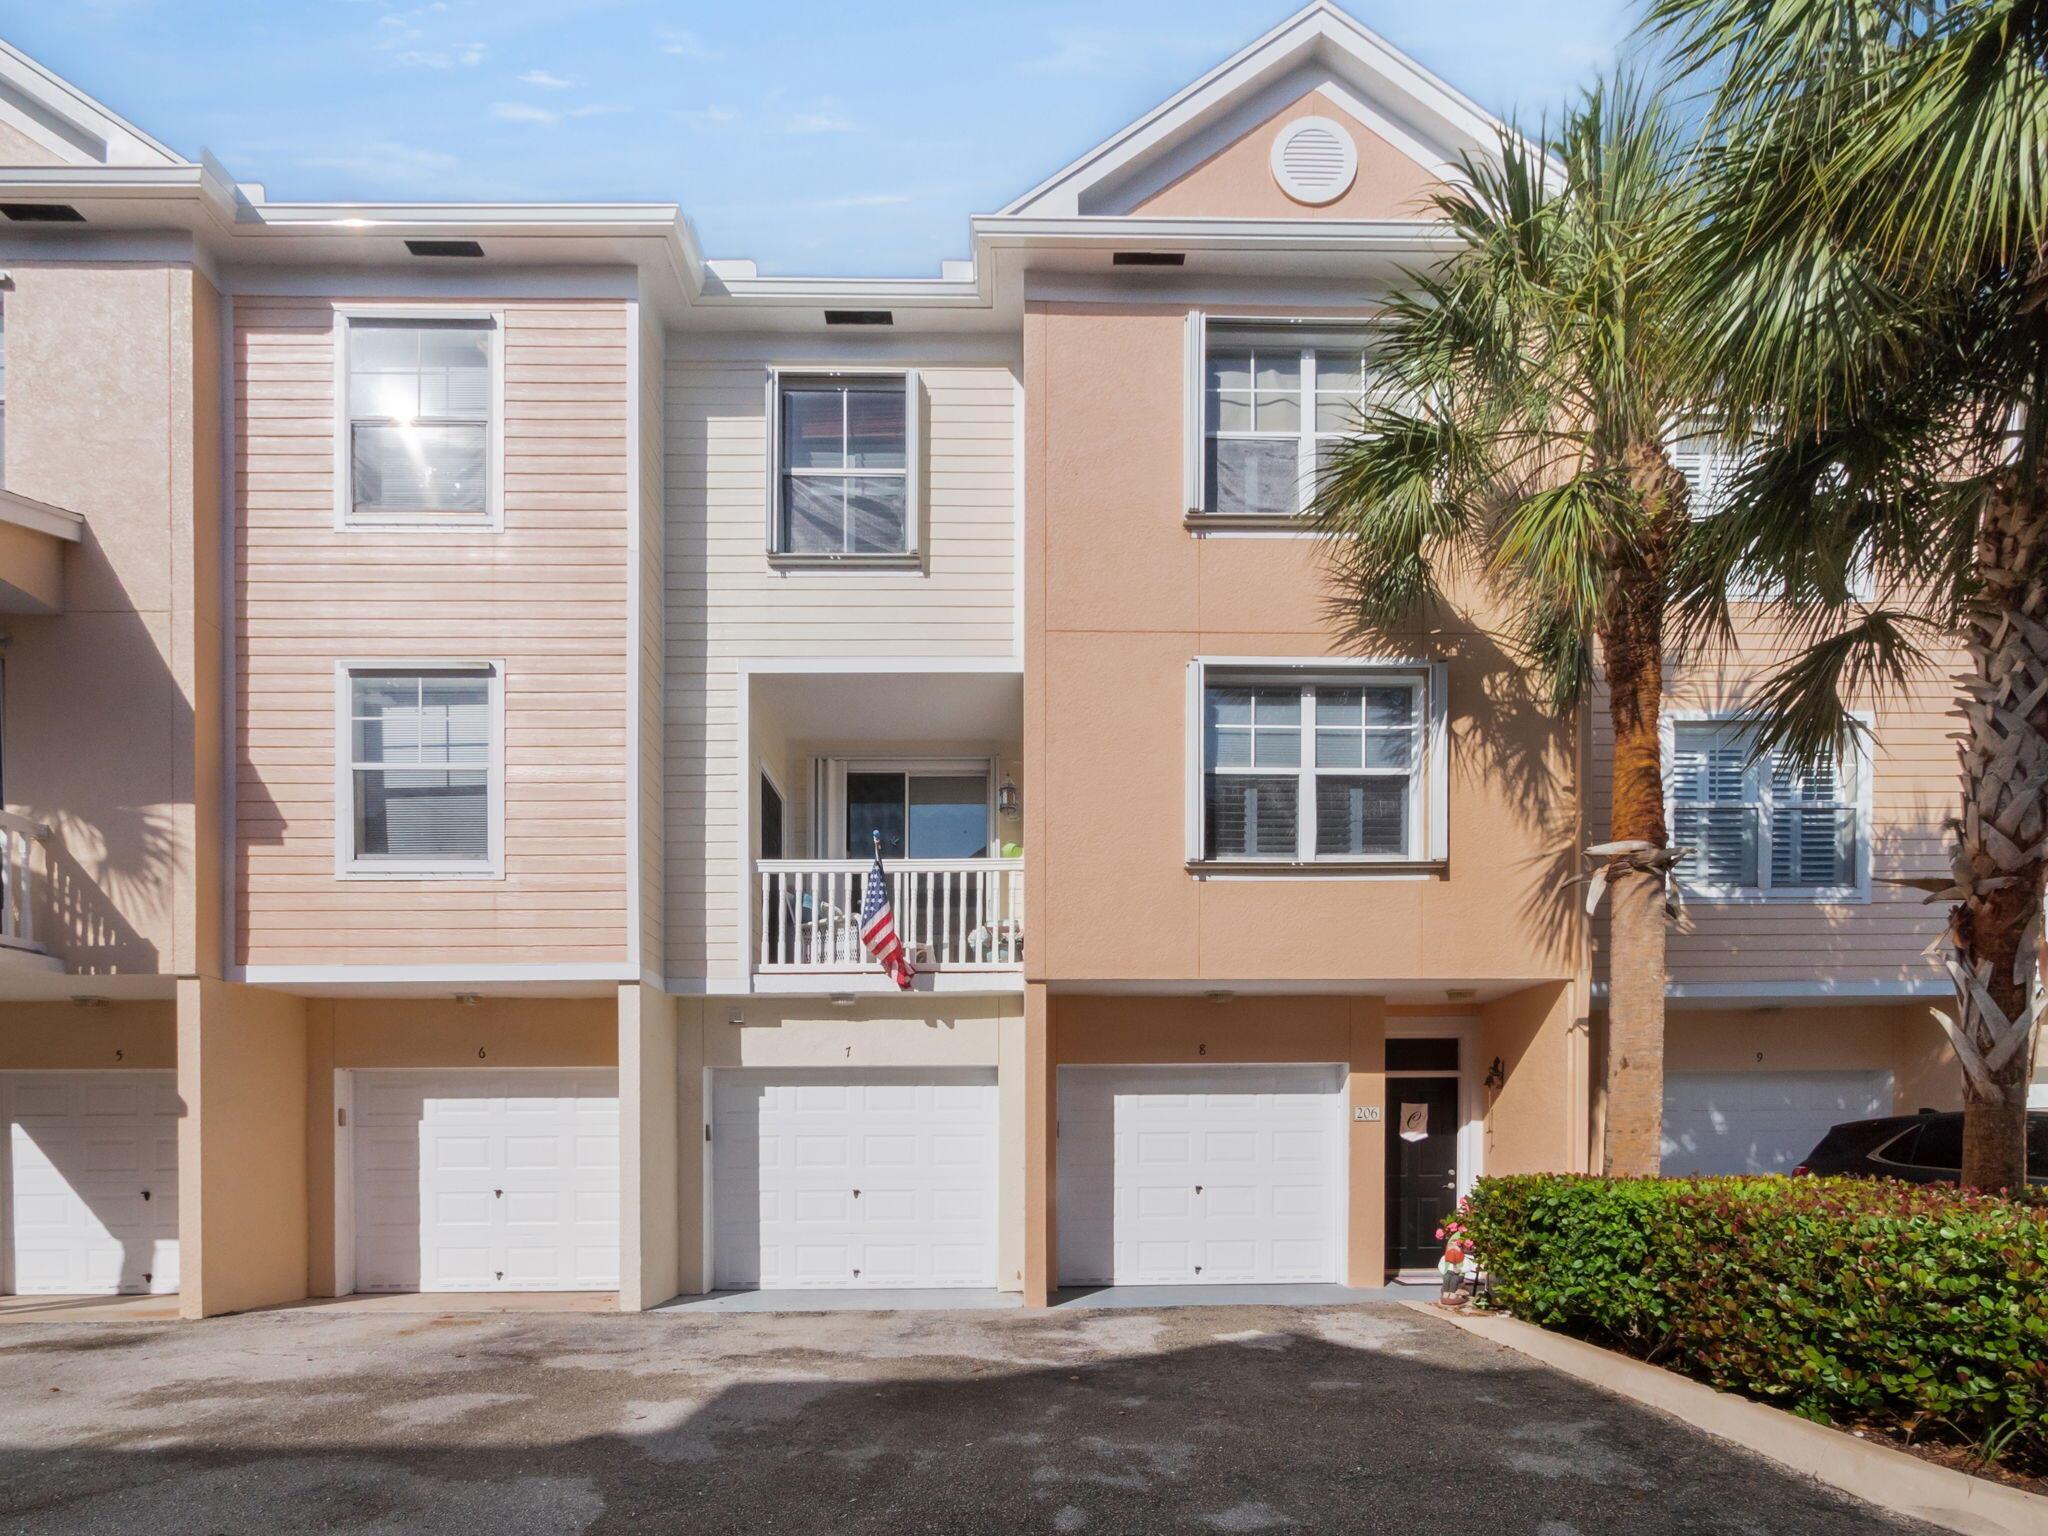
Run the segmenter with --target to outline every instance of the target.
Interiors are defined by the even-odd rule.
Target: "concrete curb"
[[[1408,1301],[1402,1305],[1527,1356],[1582,1381],[1679,1418],[1694,1427],[1885,1510],[1968,1536],[2037,1536],[2048,1529],[2048,1498],[1985,1480],[1731,1394],[1644,1362],[1508,1317],[1443,1309],[1433,1303]]]

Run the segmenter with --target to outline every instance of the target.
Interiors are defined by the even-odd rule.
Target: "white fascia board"
[[[1000,249],[1099,247],[1103,249],[1169,245],[1194,251],[1265,250],[1396,252],[1426,258],[1457,248],[1462,242],[1440,221],[1235,218],[1152,218],[1113,216],[1038,217],[1003,214],[978,217],[972,222],[977,243]]]
[[[1153,151],[1209,113],[1224,108],[1263,81],[1307,61],[1324,45],[1414,104],[1419,114],[1440,124],[1450,138],[1479,146],[1494,141],[1503,128],[1501,121],[1327,0],[1315,0],[1156,108],[1005,207],[1001,214],[1073,214],[1084,193]]]
[[[82,514],[25,497],[10,491],[0,490],[0,522],[24,528],[62,541],[75,543],[81,541],[86,520]]]

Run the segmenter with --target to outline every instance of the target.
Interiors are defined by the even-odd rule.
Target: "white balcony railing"
[[[0,948],[40,954],[45,950],[34,939],[31,854],[34,846],[50,837],[50,828],[15,814],[0,812]]]
[[[994,971],[1021,967],[1025,942],[1023,864],[1015,859],[901,860],[887,867],[896,928],[919,970]],[[761,860],[757,865],[757,969],[777,973],[841,973],[879,970],[861,943],[860,924],[869,860]]]

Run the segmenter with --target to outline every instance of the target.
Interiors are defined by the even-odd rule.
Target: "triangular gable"
[[[1318,0],[1003,210],[1004,215],[1035,217],[1099,216],[1420,218],[1415,202],[1428,188],[1454,176],[1459,154],[1494,152],[1502,124],[1329,1]],[[1312,113],[1339,121],[1356,147],[1359,174],[1353,190],[1330,202],[1305,207],[1289,198],[1261,166],[1286,122]]]
[[[4,41],[0,41],[0,166],[67,167],[148,166],[183,166],[191,163]]]

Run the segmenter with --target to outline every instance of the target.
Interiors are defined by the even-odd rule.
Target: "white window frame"
[[[995,755],[936,757],[894,756],[829,757],[821,760],[819,803],[812,806],[811,857],[823,859],[866,858],[870,852],[845,853],[846,779],[849,773],[900,773],[909,776],[944,777],[985,776],[988,843],[991,850],[999,847],[996,797],[998,790],[998,760]]]
[[[1283,527],[1306,513],[1314,497],[1320,444],[1350,435],[1317,431],[1317,351],[1334,351],[1334,336],[1355,336],[1361,353],[1369,348],[1374,322],[1365,317],[1209,315],[1191,310],[1186,325],[1184,464],[1186,519],[1192,525],[1238,524],[1256,527]],[[1219,433],[1230,439],[1277,441],[1292,435],[1297,445],[1297,502],[1291,513],[1252,513],[1206,510],[1208,422],[1207,385],[1209,355],[1219,332],[1226,340],[1232,331],[1299,332],[1300,418],[1295,434],[1248,432]],[[1362,372],[1360,403],[1365,398]]]
[[[471,305],[336,305],[333,314],[334,384],[334,524],[337,531],[377,533],[498,533],[504,530],[505,401],[504,335],[505,311],[500,307]],[[350,334],[354,321],[488,321],[491,402],[486,447],[486,508],[482,518],[443,515],[438,517],[357,515],[354,507],[349,390]]]
[[[335,663],[335,842],[336,878],[347,880],[500,880],[504,878],[505,737],[504,662],[500,660],[402,657],[398,658],[354,658]],[[355,821],[352,682],[358,674],[405,674],[420,673],[469,673],[489,678],[490,748],[487,757],[487,828],[488,858],[485,862],[357,857],[354,842]]]
[[[1865,728],[1849,744],[1841,769],[1853,777],[1853,796],[1846,802],[1854,808],[1856,822],[1852,881],[1831,887],[1771,887],[1771,795],[1767,780],[1757,803],[1759,817],[1757,864],[1760,885],[1753,887],[1706,885],[1680,876],[1681,891],[1685,899],[1714,905],[1853,905],[1869,903],[1873,844],[1873,784],[1870,712],[1851,710],[1851,716]],[[1667,829],[1675,824],[1677,801],[1673,792],[1676,734],[1678,725],[1723,723],[1738,737],[1743,733],[1734,714],[1720,709],[1665,709],[1660,717],[1660,758]]]
[[[1674,422],[1666,429],[1665,448],[1673,468],[1687,481],[1687,518],[1695,524],[1712,520],[1726,508],[1728,481],[1738,468],[1742,455],[1711,434],[1718,430],[1714,412],[1700,412]],[[1779,600],[1783,586],[1774,580],[1753,579],[1738,585],[1730,594],[1735,601],[1767,605]],[[1875,597],[1873,574],[1867,560],[1858,557],[1849,576],[1849,596],[1868,602]],[[1706,439],[1698,449],[1680,447],[1687,436]]]
[[[1196,658],[1187,667],[1185,718],[1185,852],[1190,871],[1308,874],[1397,873],[1441,865],[1448,860],[1448,665],[1414,658],[1329,659],[1219,656]],[[1319,772],[1314,762],[1313,687],[1347,688],[1410,684],[1418,693],[1417,743],[1420,757],[1412,773],[1409,818],[1412,846],[1402,853],[1379,855],[1318,855],[1315,851],[1314,789]],[[1304,691],[1295,856],[1209,856],[1205,844],[1207,777],[1206,693],[1211,686],[1298,687]],[[1331,773],[1352,776],[1359,770],[1329,769]]]
[[[766,527],[765,546],[772,564],[784,566],[896,566],[920,564],[922,557],[922,506],[921,395],[919,370],[913,367],[869,367],[776,365],[767,368],[765,412]],[[781,428],[781,395],[786,385],[807,380],[834,382],[900,380],[903,385],[905,416],[905,466],[901,473],[905,483],[905,549],[885,552],[792,552],[783,548],[783,448]],[[879,478],[897,475],[897,470],[838,470],[817,472],[828,477],[869,475]]]

